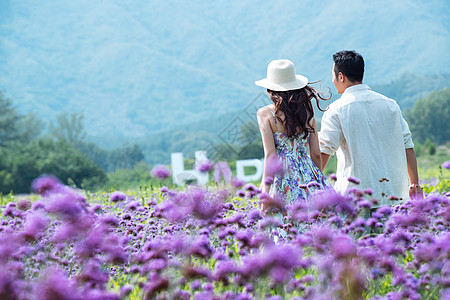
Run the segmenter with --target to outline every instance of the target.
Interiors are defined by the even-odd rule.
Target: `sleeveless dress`
[[[332,188],[332,185],[329,183],[324,175],[312,160],[308,154],[309,150],[308,144],[309,140],[309,132],[307,138],[303,138],[302,134],[295,138],[288,138],[287,133],[278,133],[277,122],[274,112],[271,110],[274,119],[276,131],[274,134],[274,140],[278,158],[282,164],[285,170],[284,174],[278,174],[274,177],[274,181],[270,188],[269,193],[270,197],[281,197],[284,201],[286,205],[295,203],[297,201],[307,201],[312,194],[319,189],[323,189]],[[276,219],[282,218],[281,212]]]

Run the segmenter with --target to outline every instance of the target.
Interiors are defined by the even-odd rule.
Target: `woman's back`
[[[269,106],[273,119],[274,130],[273,135],[277,156],[284,169],[284,173],[275,175],[274,182],[271,186],[269,194],[273,196],[281,196],[286,202],[291,203],[300,200],[306,200],[312,192],[318,187],[322,188],[331,186],[317,166],[313,162],[308,154],[308,143],[309,133],[306,134],[306,137],[301,133],[293,137],[288,137],[287,133],[283,131],[284,125],[277,121],[277,117],[271,107]]]

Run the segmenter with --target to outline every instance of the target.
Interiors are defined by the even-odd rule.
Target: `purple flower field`
[[[284,220],[269,216],[263,217],[259,210],[259,202],[264,200],[273,212],[284,208],[280,201],[262,193],[252,184],[243,185],[234,179],[231,185],[214,185],[204,189],[193,186],[177,191],[163,187],[153,190],[145,189],[129,195],[120,192],[89,194],[63,185],[52,177],[41,177],[35,181],[33,187],[40,196],[2,197],[0,227],[0,299],[321,299],[450,299],[450,201],[447,195],[437,194],[391,206],[379,207],[370,216],[367,212],[375,203],[369,190],[350,189],[345,197],[332,192],[321,192],[308,202],[285,207]],[[167,170],[159,169],[154,171],[164,179]]]

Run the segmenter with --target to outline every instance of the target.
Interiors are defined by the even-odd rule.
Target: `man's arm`
[[[408,169],[408,174],[410,183],[409,190],[409,194],[411,198],[414,198],[418,196],[423,198],[423,192],[419,184],[419,180],[416,155],[413,148],[409,148],[405,150],[406,152],[407,165]]]
[[[319,133],[319,142],[322,162],[320,168],[323,173],[325,168],[328,163],[330,156],[334,154],[339,147],[343,138],[341,124],[337,115],[327,110],[322,117],[321,124],[321,130]]]

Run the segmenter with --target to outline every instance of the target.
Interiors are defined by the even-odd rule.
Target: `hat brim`
[[[304,88],[308,83],[308,78],[304,76],[300,75],[296,75],[296,79],[297,80],[284,83],[275,83],[271,81],[266,78],[255,82],[256,85],[275,91],[286,91]]]

